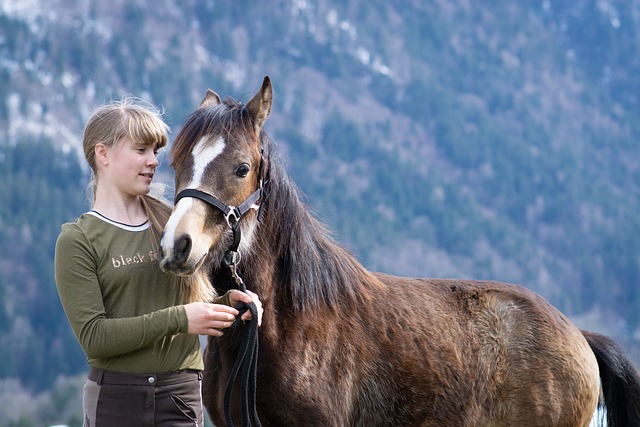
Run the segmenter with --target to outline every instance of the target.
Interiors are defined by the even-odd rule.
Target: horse
[[[606,407],[608,426],[640,426],[640,374],[627,354],[610,338],[580,329],[542,297],[520,285],[488,281],[398,277],[365,269],[331,234],[329,229],[309,211],[301,192],[288,175],[275,144],[263,127],[271,111],[273,91],[268,75],[246,105],[209,89],[201,103],[186,119],[171,148],[170,156],[175,175],[176,202],[161,239],[161,268],[174,274],[185,276],[205,271],[218,294],[236,286],[238,276],[261,298],[264,312],[259,334],[255,405],[262,426],[588,426],[598,405]],[[221,338],[209,337],[204,352],[203,403],[215,426],[227,426],[223,413],[225,388],[238,351],[239,331],[227,329]],[[228,256],[230,246],[237,247],[237,258],[230,272]],[[241,410],[234,396],[231,411],[233,420],[240,420]]]

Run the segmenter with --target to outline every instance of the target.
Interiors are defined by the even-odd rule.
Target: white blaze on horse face
[[[175,207],[165,226],[163,236],[161,242],[161,246],[165,254],[165,257],[171,257],[175,240],[176,229],[185,214],[191,208],[193,198],[182,198]]]
[[[207,138],[203,137],[192,150],[192,155],[194,160],[193,175],[192,181],[190,183],[187,188],[197,188],[199,187],[206,168],[214,159],[222,153],[226,145],[224,140],[221,136],[210,145],[206,146],[207,142]]]
[[[226,145],[224,139],[220,137],[209,145],[206,137],[202,137],[192,150],[193,162],[193,176],[191,181],[185,188],[199,188],[206,169],[209,164],[222,153]],[[185,197],[178,201],[165,227],[161,245],[166,256],[171,256],[175,240],[176,231],[186,214],[190,209],[194,200],[190,197]]]

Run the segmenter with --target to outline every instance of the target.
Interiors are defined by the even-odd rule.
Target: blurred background
[[[335,235],[367,268],[399,275],[491,279],[517,283],[539,292],[582,327],[613,336],[640,363],[640,0],[523,0],[516,2],[453,0],[285,0],[256,2],[243,0],[0,0],[0,426],[81,425],[81,386],[88,366],[62,312],[53,277],[53,250],[60,226],[88,209],[86,189],[89,177],[81,151],[81,135],[85,120],[96,106],[131,93],[162,107],[175,135],[208,88],[246,102],[259,89],[263,76],[270,75],[274,87],[274,107],[266,127],[286,159],[291,176],[307,195],[310,207],[335,231]],[[173,176],[164,153],[159,180],[172,185]]]

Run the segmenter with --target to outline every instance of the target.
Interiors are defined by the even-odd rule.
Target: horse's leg
[[[590,332],[582,331],[596,357],[599,367],[604,399],[604,405],[607,411],[607,426],[640,426],[640,374],[623,350],[612,340],[604,336]]]

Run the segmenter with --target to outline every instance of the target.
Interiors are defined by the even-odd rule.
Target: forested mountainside
[[[640,152],[640,79],[640,1],[595,0],[494,2],[482,1],[281,0],[265,2],[237,1],[117,0],[98,2],[83,0],[0,0],[0,326],[0,378],[18,378],[29,390],[45,390],[59,376],[82,372],[86,365],[68,327],[55,290],[52,267],[54,243],[61,223],[72,219],[88,208],[84,191],[89,176],[79,154],[82,127],[93,107],[130,93],[162,106],[174,134],[208,88],[244,101],[259,88],[263,75],[270,75],[274,86],[274,107],[267,128],[317,215],[336,231],[336,237],[370,269],[411,276],[483,278],[516,282],[539,292],[584,327],[613,335],[640,360]],[[172,176],[165,159],[161,179],[171,184]]]

